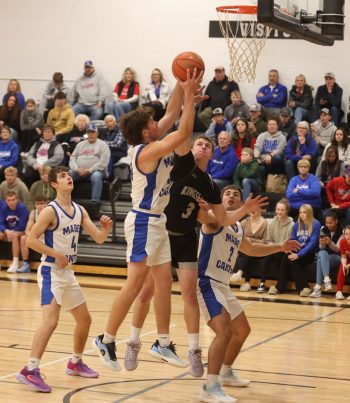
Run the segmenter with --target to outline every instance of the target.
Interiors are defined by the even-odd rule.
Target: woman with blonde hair
[[[10,79],[7,87],[7,91],[5,95],[3,97],[2,104],[4,105],[9,97],[9,96],[14,95],[16,98],[21,109],[22,111],[25,107],[25,100],[24,96],[21,91],[21,87],[20,82],[16,79]]]
[[[288,106],[292,109],[296,124],[304,120],[309,120],[311,117],[313,102],[312,87],[306,83],[306,77],[302,74],[298,74],[295,79],[295,83],[289,92],[289,97]]]
[[[315,219],[311,205],[307,204],[300,205],[298,220],[293,226],[291,234],[291,239],[299,242],[300,246],[300,250],[296,253],[290,253],[282,260],[277,286],[270,287],[269,294],[277,294],[283,292],[286,286],[288,269],[291,268],[297,292],[303,297],[309,296],[312,291],[309,287],[307,279],[307,266],[315,259],[315,255],[318,249],[321,224]]]
[[[108,113],[114,116],[118,120],[125,113],[137,108],[138,104],[139,97],[140,91],[139,84],[137,81],[136,74],[135,70],[130,67],[126,67],[124,71],[122,76],[122,80],[117,83],[113,92],[114,100],[107,105],[107,109]]]

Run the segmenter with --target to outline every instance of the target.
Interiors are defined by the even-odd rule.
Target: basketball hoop
[[[229,78],[238,82],[243,81],[254,82],[256,75],[256,64],[261,51],[264,46],[269,31],[267,27],[262,24],[257,22],[257,6],[221,6],[216,8],[219,19],[220,28],[223,36],[226,40],[228,46],[230,58],[230,69]],[[243,14],[245,17],[244,21],[242,18]]]

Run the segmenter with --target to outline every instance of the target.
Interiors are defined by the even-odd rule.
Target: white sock
[[[28,362],[27,365],[28,370],[31,371],[37,368],[39,368],[40,363],[40,359],[35,358],[31,357]]]
[[[14,257],[13,260],[13,261],[11,265],[12,266],[17,267],[18,269],[19,259],[18,257]]]
[[[198,350],[199,348],[199,333],[189,333],[188,336],[189,346],[189,350],[191,351]]]
[[[222,364],[220,371],[220,376],[222,376],[222,377],[226,375],[227,372],[231,369],[231,365],[228,365]]]
[[[140,342],[140,334],[142,330],[142,328],[139,328],[132,326],[131,327],[130,341],[136,342]]]
[[[78,362],[81,358],[82,360],[82,355],[84,354],[74,353],[74,351],[71,358],[71,362],[75,363],[74,364]]]
[[[115,336],[111,335],[106,332],[104,332],[104,337],[103,335],[102,343],[106,344],[111,343],[115,341]]]
[[[213,374],[208,374],[207,377],[206,385],[208,388],[212,388],[217,382],[218,384],[218,379],[219,375]]]
[[[160,347],[166,347],[170,345],[170,334],[158,334],[158,339]]]

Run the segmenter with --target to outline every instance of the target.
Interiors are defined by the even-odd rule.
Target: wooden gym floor
[[[0,402],[62,402],[66,403],[89,402],[195,402],[202,380],[192,379],[187,369],[176,368],[156,361],[146,353],[156,337],[154,313],[150,313],[143,331],[139,368],[133,372],[122,371],[117,374],[104,368],[91,347],[91,338],[104,330],[112,299],[125,280],[116,278],[81,275],[78,278],[84,290],[93,320],[85,356],[86,363],[100,372],[100,378],[91,380],[65,375],[65,366],[71,353],[73,322],[69,313],[62,313],[60,323],[48,346],[43,358],[41,370],[54,391],[49,395],[33,392],[17,382],[14,375],[20,370],[28,359],[32,337],[41,320],[38,290],[34,273],[27,275],[11,274],[1,271],[0,276]],[[235,290],[245,309],[252,331],[235,365],[240,376],[251,380],[250,386],[244,389],[226,388],[228,393],[238,398],[239,402],[264,403],[305,402],[350,402],[350,301],[336,302],[333,295],[314,301],[308,298],[301,299],[294,294],[273,297],[265,294],[261,297],[255,291],[240,293]],[[178,286],[174,284],[171,333],[181,356],[185,357],[187,340],[182,312],[182,301],[178,291]],[[129,313],[118,337],[118,357],[123,361],[126,340],[129,334],[131,316]],[[213,335],[202,321],[200,337],[204,358]]]

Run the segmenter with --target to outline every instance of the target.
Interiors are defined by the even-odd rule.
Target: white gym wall
[[[182,51],[191,50],[200,54],[206,62],[205,84],[212,79],[214,67],[220,63],[229,68],[229,59],[225,39],[208,38],[209,21],[218,19],[215,8],[220,5],[251,4],[251,1],[201,0],[136,0],[131,1],[109,0],[35,0],[30,2],[23,0],[2,1],[1,8],[0,36],[2,40],[0,58],[0,98],[5,91],[9,78],[16,78],[20,80],[25,97],[40,98],[47,82],[55,71],[62,71],[69,86],[82,73],[84,60],[93,60],[97,70],[103,74],[112,87],[120,78],[124,67],[130,66],[136,69],[141,86],[148,81],[152,67],[159,67],[164,73],[167,80],[173,85],[174,81],[171,72],[171,63],[174,56]],[[345,41],[337,41],[333,47],[325,47],[298,40],[268,40],[258,62],[256,84],[239,83],[244,99],[248,102],[254,101],[257,88],[266,83],[267,72],[271,67],[280,70],[280,81],[290,89],[297,74],[305,73],[308,83],[316,87],[324,82],[323,76],[326,71],[333,71],[340,86],[344,89],[343,108],[346,113],[348,106],[350,80],[349,76],[350,66],[350,2],[346,0]]]

